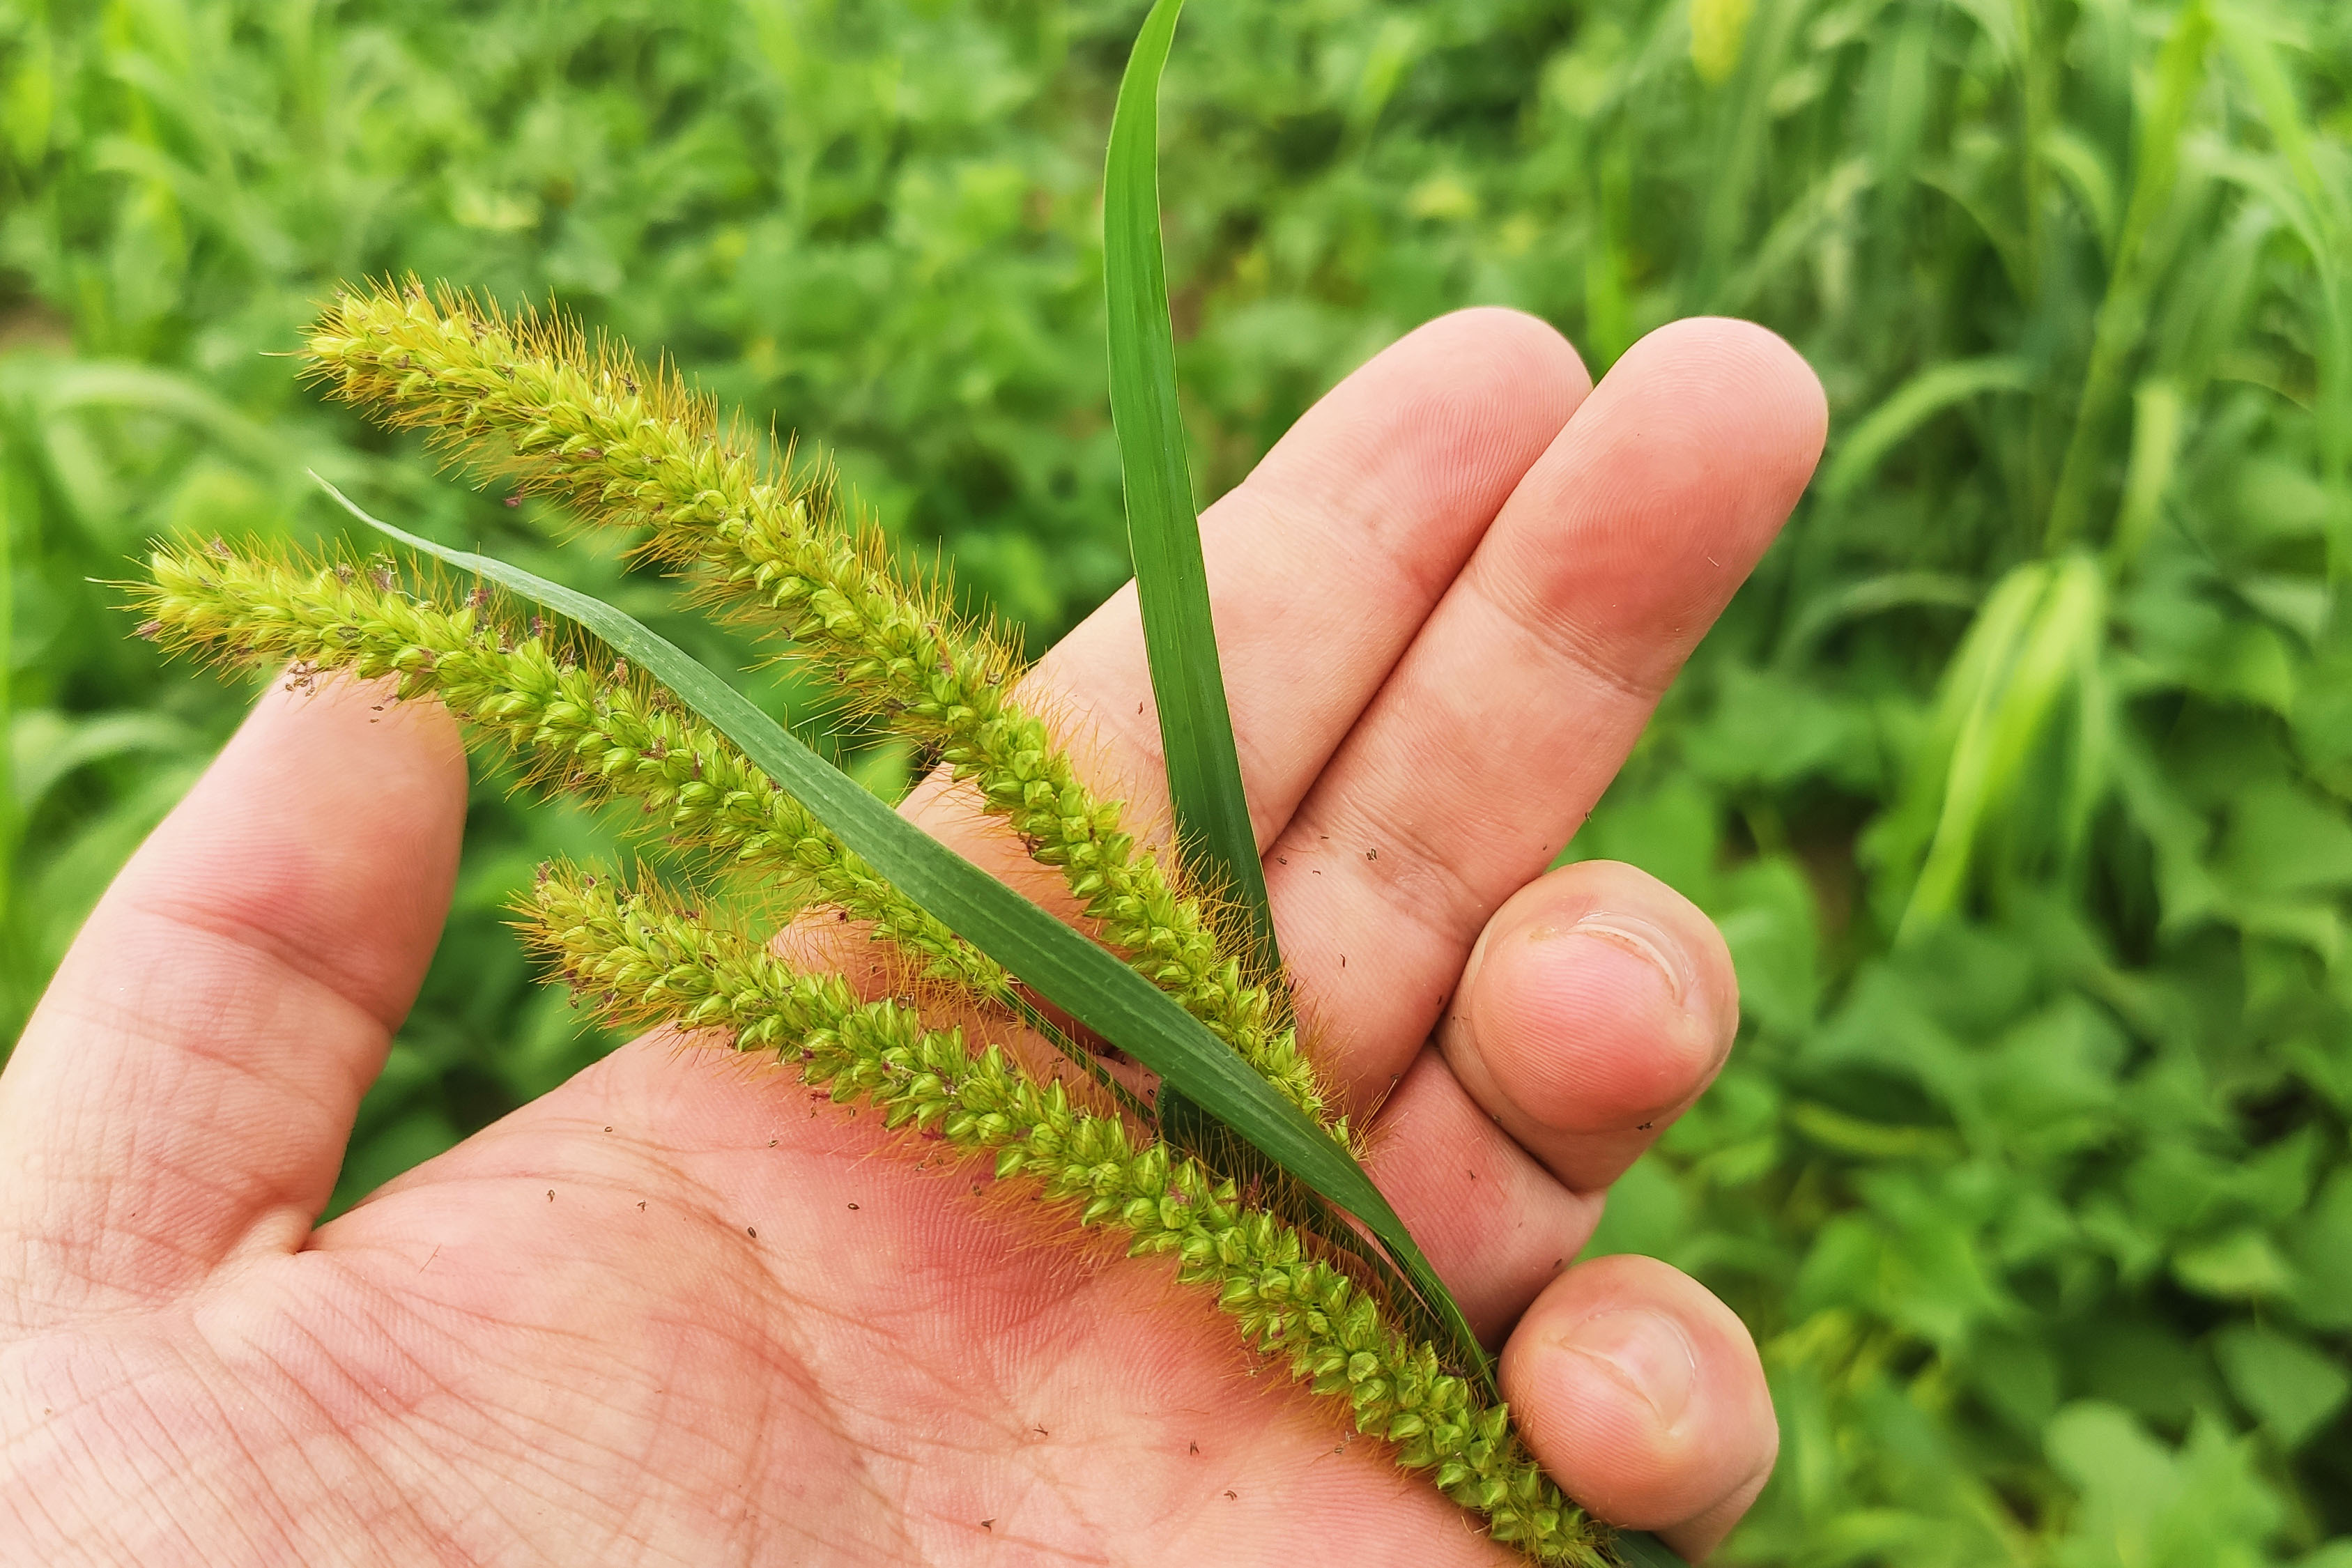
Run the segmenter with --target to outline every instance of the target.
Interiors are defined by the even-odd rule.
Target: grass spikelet
[[[404,591],[389,572],[239,553],[183,544],[162,546],[151,555],[151,581],[132,590],[146,634],[164,646],[247,665],[287,665],[299,683],[329,670],[397,679],[402,697],[437,695],[457,717],[504,739],[541,780],[596,801],[637,800],[641,823],[684,849],[704,851],[869,921],[874,937],[904,955],[912,975],[950,984],[978,1002],[1011,1006],[1017,996],[1005,972],[875,873],[720,734],[606,660],[579,658],[534,620],[521,635],[491,615],[494,600],[479,591],[451,605]]]
[[[738,1050],[772,1052],[838,1103],[871,1106],[887,1126],[934,1132],[961,1155],[992,1159],[997,1177],[1033,1183],[1083,1226],[1125,1232],[1130,1255],[1172,1255],[1183,1281],[1211,1289],[1249,1342],[1318,1395],[1346,1402],[1356,1431],[1391,1443],[1398,1464],[1428,1474],[1454,1501],[1484,1516],[1490,1533],[1542,1563],[1605,1568],[1604,1533],[1545,1476],[1510,1429],[1507,1406],[1482,1402],[1470,1383],[1442,1369],[1436,1348],[1399,1331],[1373,1295],[1293,1226],[1248,1204],[1231,1183],[1118,1120],[1076,1107],[1058,1083],[1040,1083],[993,1045],[974,1051],[961,1030],[930,1028],[903,1002],[860,1000],[838,976],[799,973],[753,937],[720,920],[689,916],[656,889],[632,889],[556,868],[541,879],[524,913],[525,931],[581,996],[624,1022],[664,1021],[729,1035]]]
[[[1321,1124],[1341,1126],[1299,1044],[1289,996],[1278,978],[1244,973],[1237,944],[1223,941],[1213,905],[1181,888],[1157,856],[1121,826],[1120,803],[1097,798],[1041,721],[1010,698],[1014,668],[998,639],[971,635],[938,604],[902,584],[876,541],[845,525],[836,492],[821,480],[795,482],[772,447],[720,424],[713,405],[661,366],[648,372],[614,344],[590,345],[574,327],[532,313],[511,318],[466,294],[410,284],[343,293],[307,339],[308,374],[334,395],[365,407],[392,426],[420,429],[482,471],[503,473],[607,526],[652,530],[647,550],[665,560],[698,566],[714,591],[757,615],[859,704],[946,763],[1022,839],[1034,861],[1056,868],[1101,936]]]

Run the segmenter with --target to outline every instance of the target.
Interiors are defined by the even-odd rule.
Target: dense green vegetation
[[[1780,1475],[1727,1555],[1742,1563],[2119,1568],[2352,1564],[2352,626],[2333,612],[2352,553],[2352,7],[2254,0],[1199,0],[1168,78],[1163,175],[1182,372],[1204,494],[1224,489],[1322,387],[1397,331],[1460,303],[1512,302],[1559,322],[1599,369],[1647,326],[1699,310],[1751,315],[1791,338],[1829,384],[1837,425],[1821,480],[1573,849],[1649,866],[1721,919],[1741,967],[1748,1025],[1724,1082],[1625,1184],[1600,1240],[1691,1267],[1742,1310],[1766,1347],[1785,1426]],[[306,396],[279,352],[337,278],[407,268],[562,307],[676,358],[719,396],[824,443],[909,551],[937,548],[1041,647],[1126,574],[1105,375],[1096,197],[1112,89],[1141,5],[844,1],[0,0],[0,713],[6,716],[0,1039],[12,1034],[92,897],[233,723],[242,700],[135,641],[103,585],[159,530],[308,536],[337,527],[301,474],[315,466],[381,510],[530,562],[555,520],[439,479],[430,458]],[[604,826],[480,782],[453,935],[359,1129],[347,1196],[557,1080],[603,1045],[534,986],[499,909],[545,852],[595,853]],[[590,586],[658,618],[667,598],[608,565]],[[723,666],[751,658],[685,616],[661,625]],[[875,746],[855,765],[887,788],[907,758]]]

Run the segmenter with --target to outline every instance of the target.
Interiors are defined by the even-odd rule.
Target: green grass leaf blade
[[[1238,902],[1249,924],[1254,963],[1268,976],[1279,970],[1279,956],[1264,874],[1245,796],[1217,649],[1179,405],[1158,199],[1156,94],[1183,0],[1158,0],[1139,35],[1119,88],[1106,164],[1104,233],[1111,407],[1122,463],[1130,548],[1179,840],[1188,864]]]
[[[2032,365],[2020,356],[1990,356],[1942,363],[1914,376],[1874,409],[1845,436],[1823,473],[1819,487],[1826,500],[1843,504],[1862,488],[1884,458],[1935,415],[1983,393],[2031,391],[2034,382]]]
[[[2161,259],[2150,245],[2161,213],[2172,199],[2189,132],[2189,115],[2205,80],[2213,26],[2205,0],[2192,0],[2180,10],[2157,63],[2155,96],[2139,131],[2136,174],[2106,289],[2095,319],[2091,354],[2044,534],[2044,553],[2054,555],[2086,529],[2102,470],[2100,447],[2112,412],[2126,394],[2125,368],[2132,351],[2148,330],[2147,304]]]
[[[611,605],[493,558],[443,546],[373,518],[322,479],[318,482],[354,517],[401,544],[501,586],[589,630],[717,728],[881,875],[1055,1005],[1149,1068],[1285,1171],[1362,1222],[1376,1236],[1426,1305],[1451,1331],[1461,1369],[1492,1390],[1492,1372],[1475,1333],[1395,1213],[1352,1156],[1191,1015],[1126,963],[923,832],[796,738],[692,657]]]
[[[1186,867],[1238,904],[1245,924],[1245,964],[1269,978],[1280,971],[1279,949],[1225,695],[1181,418],[1158,202],[1156,95],[1182,0],[1159,0],[1139,33],[1121,81],[1106,162],[1104,229],[1111,404],[1121,458],[1130,549],[1180,849]],[[1181,1081],[1163,1078],[1154,1108],[1160,1132],[1171,1143],[1245,1180],[1271,1176],[1253,1147],[1188,1096]],[[1394,1293],[1421,1298],[1420,1327],[1475,1354],[1463,1315],[1433,1279],[1410,1284],[1385,1269]]]
[[[1611,1549],[1623,1568],[1688,1568],[1685,1560],[1668,1548],[1654,1535],[1646,1531],[1621,1531],[1612,1537],[1610,1542]]]

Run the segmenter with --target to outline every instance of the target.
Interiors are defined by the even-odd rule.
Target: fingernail
[[[1573,1324],[1556,1341],[1559,1347],[1585,1358],[1652,1407],[1663,1426],[1672,1428],[1685,1410],[1696,1375],[1696,1351],[1679,1323],[1670,1317],[1648,1310],[1629,1308],[1603,1311]]]
[[[1679,943],[1659,925],[1638,915],[1605,910],[1595,910],[1583,916],[1559,934],[1580,936],[1609,942],[1653,964],[1664,978],[1671,996],[1678,1005],[1685,1002],[1696,979]]]

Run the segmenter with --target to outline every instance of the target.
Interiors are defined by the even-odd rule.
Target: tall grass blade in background
[[[1351,1155],[1173,1000],[1114,955],[921,831],[850,776],[817,754],[693,658],[621,610],[499,560],[436,544],[371,516],[322,479],[320,486],[353,517],[399,543],[494,583],[583,626],[656,680],[734,743],[851,849],[908,897],[1056,1006],[1180,1089],[1194,1104],[1281,1169],[1368,1226],[1421,1301],[1448,1332],[1458,1369],[1493,1393],[1492,1368],[1466,1319],[1394,1211]]]
[[[0,403],[0,1022],[20,1016],[30,1001],[17,996],[21,968],[17,952],[15,875],[20,816],[14,757],[15,741],[13,678],[13,650],[15,640],[15,579],[14,532],[17,510],[14,498],[16,464],[11,450],[10,409]]]
[[[1937,822],[1897,931],[1906,941],[1959,909],[1979,838],[1997,805],[2013,798],[2032,753],[2071,683],[2085,709],[2078,717],[2079,733],[2095,737],[2101,728],[2093,696],[2083,690],[2082,674],[2094,661],[2106,611],[2105,585],[2099,567],[2085,556],[2073,555],[2054,563],[2036,562],[2021,566],[1996,590],[1954,666],[1939,723],[1940,745],[1948,748]],[[2077,819],[2095,804],[2097,748],[2078,744],[2071,790]]]
[[[1130,549],[1180,850],[1186,868],[1235,904],[1249,925],[1255,963],[1265,977],[1278,973],[1280,958],[1265,878],[1240,769],[1218,652],[1179,403],[1159,211],[1156,95],[1183,0],[1158,0],[1139,35],[1120,85],[1106,161],[1104,243],[1111,407],[1120,452]]]
[[[2072,543],[2088,525],[2090,504],[2108,428],[2124,396],[2123,364],[2147,331],[2147,312],[2163,258],[2151,254],[2153,232],[2175,195],[2190,108],[2203,79],[2214,28],[2204,0],[2192,0],[2181,9],[2158,62],[2154,101],[2137,139],[2131,192],[2114,249],[2111,274],[2094,322],[2091,355],[2046,531],[2045,548],[2055,551]]]

